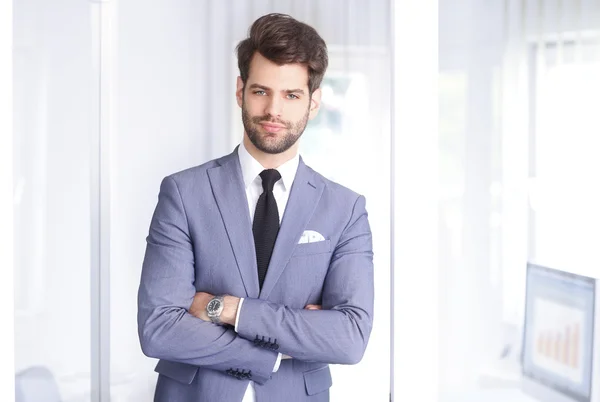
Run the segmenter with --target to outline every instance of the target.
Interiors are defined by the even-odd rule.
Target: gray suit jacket
[[[355,364],[362,359],[371,331],[373,315],[373,267],[372,238],[363,197],[321,176],[300,161],[263,287],[260,293],[251,221],[236,147],[233,154],[169,176],[162,181],[157,205],[150,226],[138,297],[138,329],[142,350],[147,356],[160,359],[155,369],[159,374],[154,401],[185,402],[241,402],[249,380],[254,380],[257,400],[261,402],[328,401],[332,381],[328,364]],[[187,312],[197,291],[244,297],[236,334],[233,328],[202,321]],[[313,230],[322,234],[326,241],[297,244],[304,230]],[[282,361],[278,372],[272,373],[278,352],[294,357]],[[322,304],[322,311],[304,310],[306,304]]]

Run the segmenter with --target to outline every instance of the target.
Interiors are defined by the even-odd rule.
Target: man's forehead
[[[268,87],[275,90],[306,89],[308,88],[308,66],[298,63],[294,63],[279,65],[265,58],[262,55],[258,54],[253,57],[249,70],[248,85],[256,84]]]

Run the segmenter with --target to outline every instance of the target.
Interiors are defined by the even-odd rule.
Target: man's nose
[[[271,97],[267,105],[266,104],[265,114],[278,118],[282,116],[283,103],[278,97],[272,96],[274,97]]]

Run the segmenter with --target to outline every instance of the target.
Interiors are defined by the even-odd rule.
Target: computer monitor
[[[596,298],[596,279],[549,268],[529,263],[527,267],[526,294],[524,332],[521,360],[523,373],[523,389],[526,393],[543,402],[592,402],[592,387],[594,382],[594,361],[600,366],[594,356],[594,350]],[[597,343],[596,350],[600,347]]]

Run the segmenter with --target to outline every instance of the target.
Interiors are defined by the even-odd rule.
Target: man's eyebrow
[[[259,89],[267,91],[271,90],[272,89],[268,87],[260,84],[254,83],[249,86],[250,89]],[[297,89],[293,89],[283,90],[282,92],[288,93],[288,94],[292,93],[305,94],[305,90],[298,88]]]
[[[270,90],[270,88],[263,85],[258,84],[254,83],[255,84],[251,84],[249,88],[252,89],[257,89]]]
[[[285,92],[289,94],[290,93],[296,93],[303,94],[305,93],[303,89],[299,89],[299,88],[297,89],[293,89],[285,90]]]

